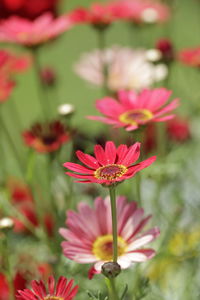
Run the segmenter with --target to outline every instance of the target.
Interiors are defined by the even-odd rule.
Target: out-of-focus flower
[[[134,176],[138,172],[152,164],[156,158],[155,156],[149,158],[137,164],[133,165],[138,159],[140,155],[140,143],[136,143],[128,148],[126,145],[120,145],[117,149],[112,141],[107,141],[104,150],[101,145],[95,145],[94,149],[95,157],[85,154],[81,151],[77,151],[76,154],[78,158],[86,167],[81,165],[69,162],[64,163],[65,167],[77,173],[66,172],[67,175],[83,180],[77,182],[87,183],[91,182],[101,184],[108,186],[115,184],[130,178]]]
[[[7,100],[11,94],[15,86],[15,82],[13,78],[15,74],[23,72],[27,70],[31,63],[31,61],[29,57],[25,55],[17,55],[7,50],[1,49],[0,52],[0,102],[3,102]]]
[[[90,53],[83,55],[80,60],[75,66],[75,71],[79,76],[93,84],[98,86],[102,86],[105,82],[109,90],[113,91],[117,91],[121,89],[131,89],[140,90],[149,87],[155,83],[164,79],[165,79],[168,73],[167,67],[163,64],[159,64],[155,65],[148,60],[147,54],[147,50],[141,49],[134,50],[126,47],[121,47],[115,46],[109,49],[105,49],[104,51],[96,50]],[[106,75],[104,74],[106,69]]]
[[[0,300],[8,300],[10,297],[10,291],[9,284],[7,280],[5,275],[2,273],[0,273]],[[26,286],[27,282],[24,276],[19,272],[17,272],[13,280],[13,283],[15,292],[20,289],[24,289]]]
[[[191,136],[191,134],[188,120],[178,117],[175,118],[166,123],[167,125],[167,132],[169,136],[169,138],[175,141],[179,142],[183,142],[188,140]]]
[[[102,266],[105,262],[112,261],[113,245],[110,200],[108,196],[105,200],[100,197],[95,199],[94,209],[93,209],[83,202],[78,204],[78,212],[68,211],[66,221],[67,229],[63,228],[59,230],[60,233],[67,241],[62,242],[63,253],[66,257],[79,263],[94,263],[94,272],[100,272]],[[146,231],[142,231],[150,218],[150,216],[144,217],[144,211],[142,208],[138,208],[136,202],[128,203],[125,197],[119,196],[117,199],[118,238],[118,264],[124,269],[128,268],[133,262],[143,262],[151,258],[155,255],[155,251],[152,249],[142,247],[154,240],[159,234],[159,229],[156,227]]]
[[[36,299],[45,300],[49,299],[50,300],[52,299],[71,300],[76,296],[78,290],[78,286],[77,285],[72,288],[74,281],[73,279],[69,280],[61,275],[59,278],[57,283],[57,285],[53,276],[50,276],[48,280],[48,287],[46,288],[43,281],[39,281],[33,280],[31,284],[32,289],[18,290],[18,295],[19,293],[18,299],[21,300],[31,300]]]
[[[127,21],[137,23],[135,24],[148,23],[159,23],[164,22],[168,20],[170,16],[170,11],[168,6],[159,2],[152,0],[125,0],[123,1],[113,1],[112,7],[113,11],[113,14],[118,18],[123,19]]]
[[[0,230],[5,229],[9,229],[13,227],[14,225],[14,223],[12,219],[11,218],[3,217],[5,218],[1,218],[0,221]]]
[[[33,125],[31,129],[24,132],[23,135],[24,141],[26,145],[34,149],[38,152],[43,153],[47,153],[54,152],[61,148],[62,145],[70,140],[70,136],[69,132],[65,127],[65,125],[61,123],[61,121],[56,120],[56,121],[41,123],[37,123]]]
[[[42,69],[40,74],[42,82],[46,85],[49,86],[51,86],[55,85],[56,81],[56,75],[54,69],[50,67],[47,67]]]
[[[161,51],[160,51],[157,49],[149,49],[148,51],[147,49],[146,56],[148,61],[156,63],[157,62],[158,62],[162,59],[162,55]]]
[[[179,58],[181,62],[187,65],[192,67],[196,67],[199,68],[200,66],[200,48],[199,46],[197,47],[191,48],[180,51]]]
[[[50,12],[55,15],[56,13],[56,6],[58,2],[58,0],[27,0],[1,0],[0,5],[0,18],[7,18],[12,15],[16,15],[29,19],[33,19],[37,17],[46,12]]]
[[[177,99],[173,100],[170,104],[165,105],[171,95],[171,91],[164,88],[159,88],[150,90],[145,89],[138,94],[133,91],[122,91],[118,92],[118,100],[110,97],[106,97],[100,100],[97,100],[96,105],[97,109],[106,117],[92,116],[88,117],[88,118],[112,125],[115,127],[125,127],[126,131],[131,131],[136,129],[141,126],[151,122],[163,122],[168,120],[174,117],[174,114],[167,114],[175,109],[179,104],[179,100]]]
[[[168,64],[168,63],[172,62],[175,58],[175,52],[172,42],[168,39],[161,39],[156,43],[156,47],[162,54],[162,58],[161,60],[166,63]]]
[[[10,79],[6,76],[3,75],[3,77],[0,73],[0,102],[5,102],[10,96],[12,92],[14,87],[15,87],[15,83],[14,81]]]
[[[65,103],[58,106],[58,111],[59,115],[64,116],[68,116],[74,113],[75,112],[75,108],[74,105],[73,105],[69,103]]]
[[[10,191],[11,201],[14,206],[34,227],[38,227],[39,225],[33,198],[30,190],[28,186],[17,180],[12,179],[8,181],[8,190]],[[52,217],[49,213],[45,213],[43,217],[43,221],[47,232],[51,237],[53,234],[54,221]],[[12,216],[12,220],[14,221],[14,231],[17,233],[29,233],[28,229],[25,225],[19,218],[13,217]]]
[[[52,13],[46,13],[33,21],[25,19],[15,16],[10,17],[9,19],[3,20],[0,24],[0,42],[9,42],[24,45],[29,47],[33,47],[44,43],[55,38],[65,31],[66,31],[72,27],[72,21],[66,16],[61,16],[54,19]]]
[[[99,3],[93,3],[89,8],[81,7],[77,8],[69,14],[70,17],[73,23],[85,23],[90,24],[100,29],[104,29],[105,28],[110,24],[117,19],[117,16],[114,16],[112,6],[108,3],[103,3],[105,4]]]

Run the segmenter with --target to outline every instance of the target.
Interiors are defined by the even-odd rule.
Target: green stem
[[[167,147],[166,142],[167,142],[166,139],[166,125],[163,121],[163,123],[158,123],[157,126],[156,130],[157,140],[158,156],[159,154],[160,158],[163,158],[165,156],[166,152],[166,145]]]
[[[136,190],[136,200],[140,207],[142,204],[141,189],[141,176],[139,172],[138,172],[136,176],[135,175]]]
[[[48,118],[49,104],[50,103],[45,103],[48,101],[45,101],[46,95],[45,90],[44,92],[44,87],[42,83],[40,78],[41,74],[41,68],[40,64],[39,57],[38,49],[34,48],[32,49],[32,53],[34,61],[33,66],[35,71],[36,81],[37,79],[38,94],[38,98],[40,102],[41,109],[44,117],[46,119]]]
[[[118,238],[117,221],[117,216],[116,199],[116,193],[115,186],[111,186],[109,189],[111,205],[112,221],[112,225],[113,243],[113,262],[117,262],[118,254]]]
[[[4,122],[4,121],[0,115],[0,125],[2,129],[3,133],[4,132],[8,142],[9,143],[18,164],[20,170],[23,175],[24,173],[24,165],[21,160],[21,158],[18,152],[18,149],[17,149],[15,144],[5,123]]]
[[[12,269],[10,259],[10,254],[8,242],[8,236],[6,233],[3,238],[4,239],[3,244],[3,249],[5,261],[5,265],[6,273],[5,271],[7,282],[8,280],[9,290],[9,300],[14,300],[15,298],[15,292],[13,278],[12,273]]]
[[[113,278],[109,278],[111,279],[106,278],[106,283],[108,288],[109,296],[109,300],[119,300],[118,294],[116,288],[115,283],[115,279]]]

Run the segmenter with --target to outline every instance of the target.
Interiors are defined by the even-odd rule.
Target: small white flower
[[[0,229],[8,229],[13,227],[14,225],[14,223],[12,219],[10,218],[5,217],[5,218],[0,219]]]
[[[147,23],[154,23],[158,21],[159,16],[157,11],[153,8],[149,8],[145,9],[142,13],[141,17],[142,21],[146,22]]]
[[[58,106],[58,113],[63,116],[65,116],[71,114],[75,111],[75,109],[74,105],[67,103],[63,104],[62,104]]]

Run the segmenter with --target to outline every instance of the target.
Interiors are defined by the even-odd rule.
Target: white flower
[[[117,91],[121,89],[129,89],[140,90],[151,86],[156,82],[164,79],[167,75],[167,66],[159,64],[155,65],[147,59],[147,50],[143,49],[133,49],[126,47],[114,46],[114,47],[107,49],[103,51],[95,50],[91,53],[83,54],[79,62],[75,66],[75,72],[81,77],[91,83],[98,86],[102,86],[104,84],[104,80],[106,80],[106,86],[112,91]]]

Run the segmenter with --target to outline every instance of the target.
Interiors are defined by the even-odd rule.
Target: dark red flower
[[[59,0],[1,0],[0,3],[0,18],[6,18],[12,15],[16,15],[29,19],[34,19],[46,12],[50,12],[55,15],[56,14],[57,6]]]
[[[8,300],[10,295],[10,291],[8,282],[5,275],[2,273],[0,273],[0,300]],[[13,281],[15,292],[15,293],[20,289],[24,289],[26,286],[27,281],[26,280],[22,273],[18,272],[17,272],[15,276]]]
[[[175,53],[174,48],[172,42],[168,39],[160,39],[156,44],[156,49],[158,49],[162,54],[162,60],[167,63],[168,63],[174,60],[175,56]]]
[[[56,151],[65,143],[69,141],[70,137],[69,133],[63,124],[59,121],[51,121],[53,122],[37,123],[29,130],[24,132],[23,135],[25,144],[38,152],[43,153],[48,153]]]
[[[40,74],[42,82],[46,85],[49,86],[53,86],[56,82],[56,75],[54,69],[50,67],[45,67],[47,68],[42,69],[41,74]]]

